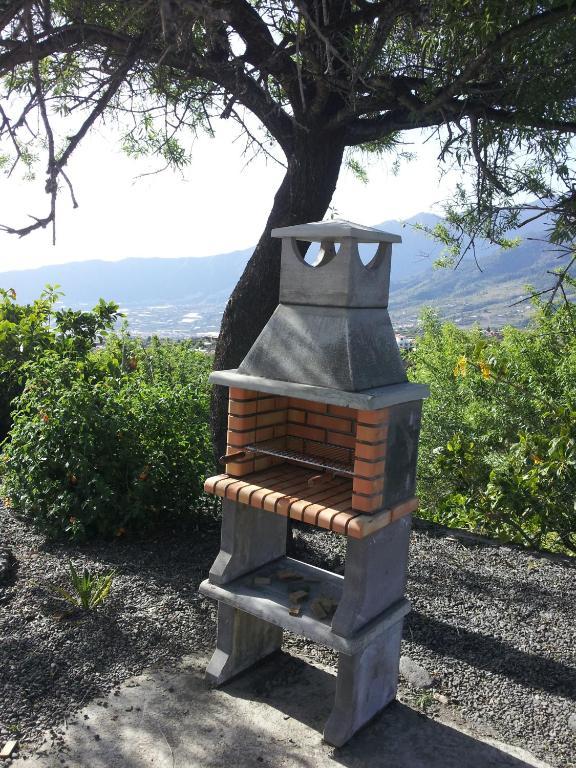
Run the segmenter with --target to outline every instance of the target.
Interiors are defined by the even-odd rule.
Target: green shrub
[[[423,318],[423,333],[411,357],[410,378],[430,383],[432,393],[424,408],[419,461],[419,492],[422,516],[452,526],[463,527],[537,547],[548,547],[576,553],[576,307],[566,304],[559,308],[539,307],[534,322],[526,331],[506,327],[501,341],[485,338],[478,330],[464,331],[449,323],[441,323],[435,314],[427,311]]]
[[[209,394],[207,384],[210,362],[207,356],[193,350],[191,344],[154,341],[147,347],[126,336],[111,337],[105,349],[94,351],[79,360],[60,358],[55,352],[47,353],[29,368],[26,388],[16,402],[13,427],[5,447],[0,470],[4,495],[14,508],[51,536],[89,537],[94,535],[108,537],[143,531],[192,514],[202,495],[203,478],[211,469],[212,458],[209,425]]]
[[[22,392],[26,378],[26,371],[28,364],[37,360],[47,351],[52,351],[61,356],[77,359],[83,359],[98,341],[113,327],[118,317],[118,305],[101,300],[91,312],[85,312],[68,309],[55,310],[55,305],[62,296],[55,286],[47,286],[39,298],[31,304],[19,305],[14,290],[0,289],[0,442],[7,436],[11,423],[12,401]]]

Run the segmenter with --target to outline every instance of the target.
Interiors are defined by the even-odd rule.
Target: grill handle
[[[224,465],[228,463],[245,457],[246,455],[245,451],[239,451],[234,453],[221,456],[219,462]]]

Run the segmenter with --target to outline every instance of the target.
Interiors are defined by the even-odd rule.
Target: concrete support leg
[[[209,579],[212,584],[223,585],[265,564],[285,555],[286,551],[287,518],[282,516],[224,499],[222,514],[221,549],[210,571]]]
[[[324,729],[323,740],[336,747],[343,746],[360,728],[368,722],[382,709],[395,698],[398,684],[398,673],[403,620],[401,620],[362,651],[351,656],[340,653],[339,657],[338,674],[334,707]]]
[[[223,503],[221,549],[210,571],[209,579],[212,584],[224,585],[286,554],[287,518],[225,499]],[[206,671],[206,679],[214,685],[220,685],[280,648],[283,634],[282,629],[247,613],[220,602],[218,609],[218,624],[216,649]]]
[[[219,603],[217,639],[216,649],[206,670],[206,679],[213,685],[220,685],[280,648],[283,634],[283,629],[223,603]]]
[[[332,621],[332,630],[342,636],[349,637],[378,615],[404,596],[407,578],[407,566],[411,521],[411,516],[409,515],[362,539],[348,538],[345,571],[344,590],[337,610]]]

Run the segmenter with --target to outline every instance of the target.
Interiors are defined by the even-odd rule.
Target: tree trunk
[[[224,313],[215,355],[214,369],[220,370],[238,367],[278,305],[281,241],[269,235],[273,228],[321,220],[326,213],[336,186],[345,145],[333,136],[317,136],[313,139],[308,135],[298,143],[288,162],[287,172],[275,196],[273,206],[264,231],[248,264],[229,300]],[[227,389],[215,386],[212,396],[212,429],[215,453],[217,457],[225,453],[227,420]]]

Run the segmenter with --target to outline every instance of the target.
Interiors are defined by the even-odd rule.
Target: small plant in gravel
[[[428,690],[424,690],[414,697],[414,706],[425,714],[429,712],[436,704],[435,698],[433,692]]]
[[[99,605],[109,596],[116,571],[111,571],[103,575],[91,574],[85,567],[80,575],[70,560],[69,566],[71,585],[71,592],[57,585],[51,585],[49,589],[74,607],[87,611],[94,609]]]

